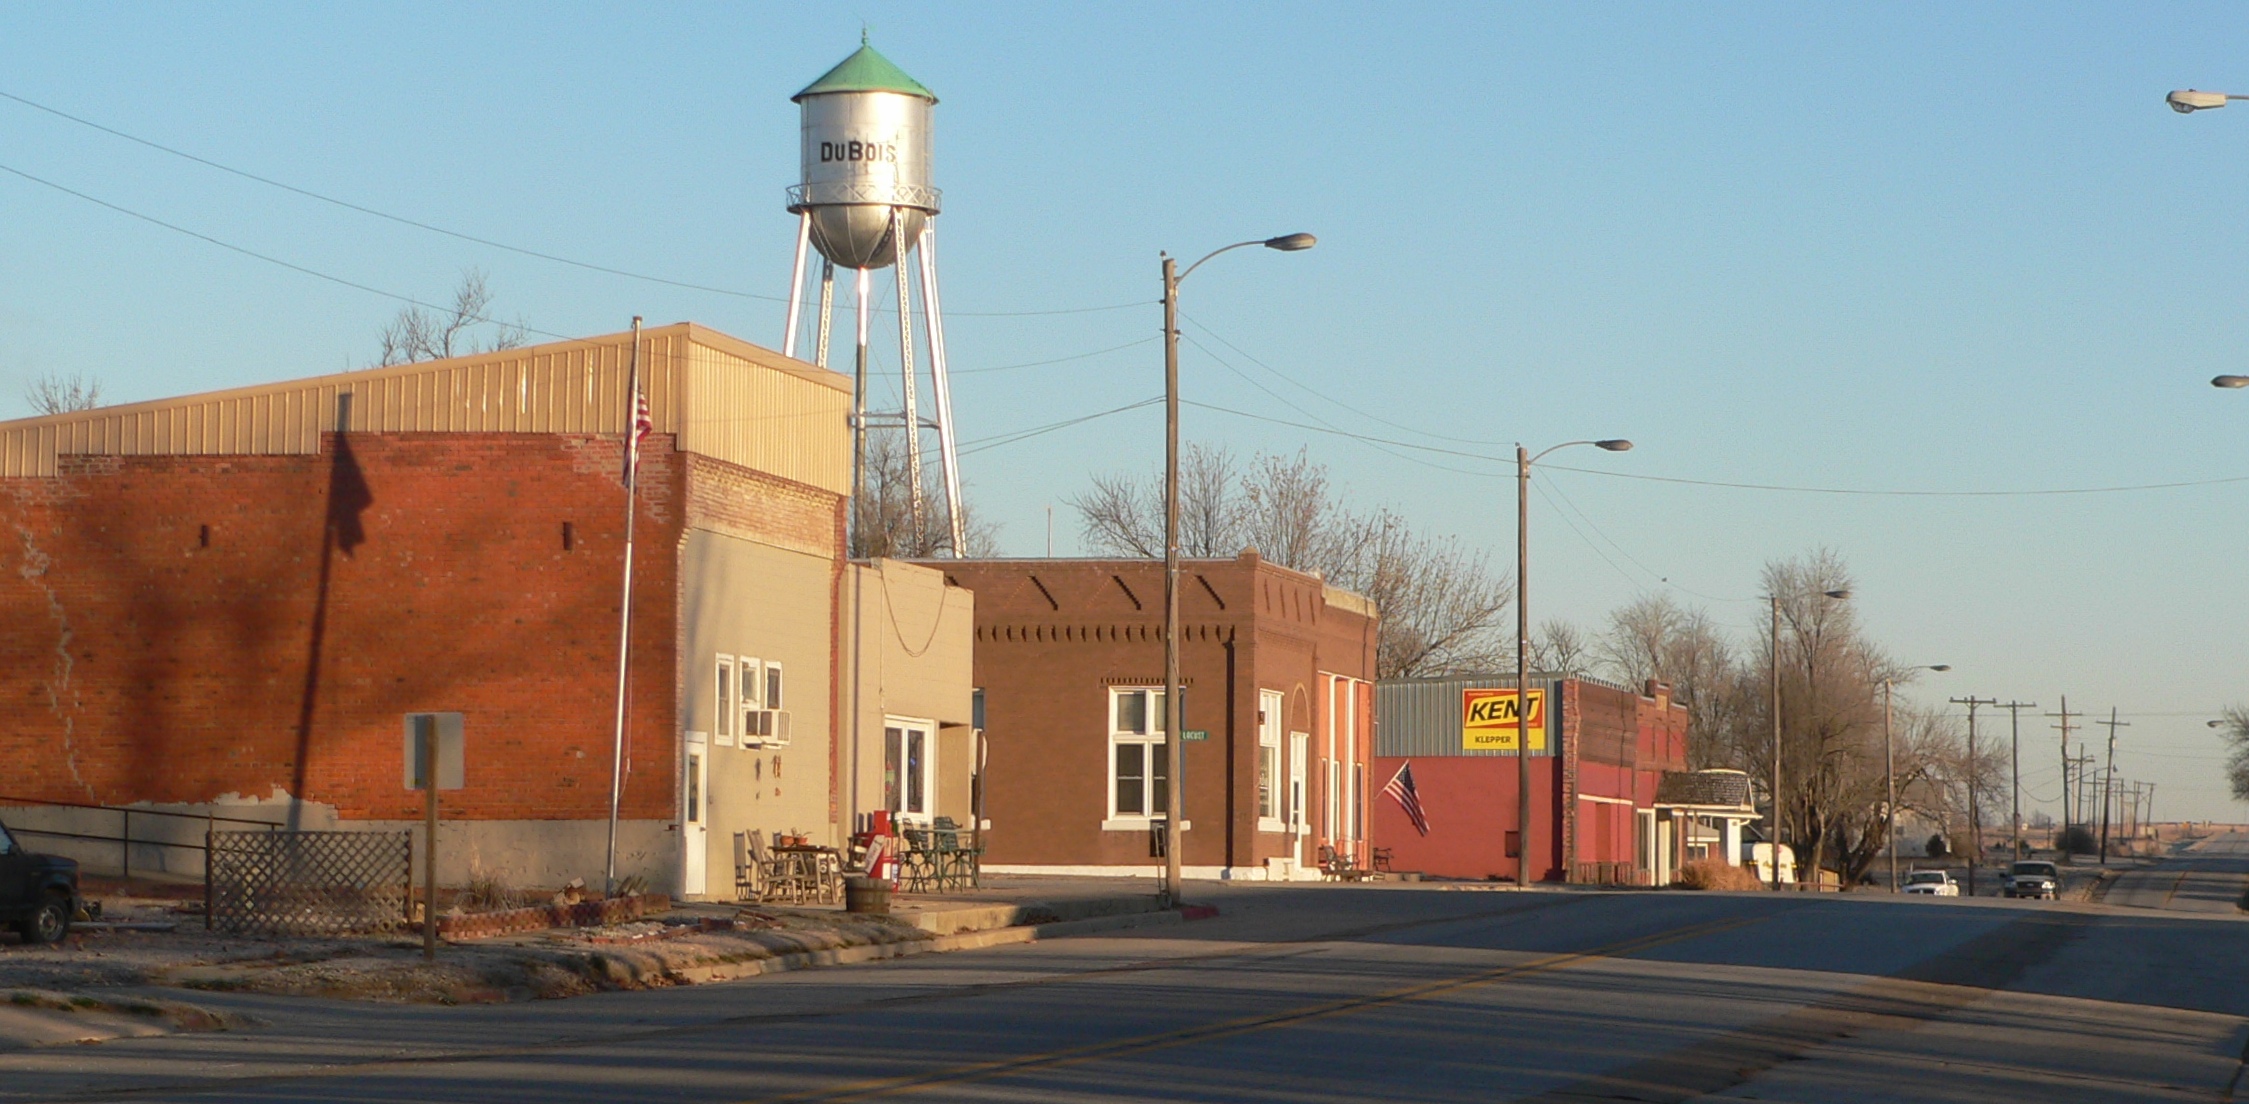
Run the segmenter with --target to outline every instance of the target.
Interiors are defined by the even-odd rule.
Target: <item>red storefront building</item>
[[[1534,880],[1651,885],[1671,870],[1657,803],[1663,774],[1685,768],[1687,710],[1671,700],[1668,685],[1650,680],[1639,692],[1589,678],[1558,678],[1533,674],[1530,769],[1530,872]],[[1385,680],[1379,684],[1372,784],[1378,793],[1408,765],[1428,829],[1423,835],[1398,801],[1380,796],[1371,811],[1373,843],[1387,851],[1390,868],[1440,877],[1514,879],[1519,869],[1518,764],[1511,728],[1514,678],[1510,676]]]
[[[929,562],[975,594],[975,679],[984,700],[985,762],[980,776],[985,870],[1000,872],[1154,875],[1162,865],[1155,843],[1165,817],[1163,761],[1164,578],[1160,561],[1024,559]],[[1323,849],[1368,863],[1368,815],[1378,784],[1371,771],[1376,611],[1367,599],[1245,552],[1233,560],[1186,560],[1181,580],[1181,658],[1185,696],[1183,870],[1187,877],[1261,880],[1316,877]]]

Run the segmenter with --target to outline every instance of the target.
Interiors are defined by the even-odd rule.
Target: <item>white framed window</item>
[[[1168,800],[1168,776],[1165,749],[1165,692],[1159,688],[1123,687],[1108,690],[1109,733],[1107,741],[1108,807],[1104,830],[1145,830],[1152,820],[1166,815]]]
[[[886,717],[884,733],[884,805],[901,822],[923,827],[930,823],[934,811],[935,763],[936,746],[933,738],[934,722]]]
[[[736,730],[736,668],[734,656],[718,655],[715,660],[713,685],[714,691],[713,743],[719,746],[734,746]]]
[[[777,661],[768,661],[763,664],[763,708],[770,710],[785,710],[783,664]]]
[[[1286,830],[1283,811],[1281,756],[1282,713],[1285,701],[1284,695],[1277,691],[1261,690],[1259,702],[1257,762],[1257,803],[1259,832],[1279,833]]]
[[[761,700],[763,685],[763,665],[757,658],[744,656],[737,660],[736,698],[735,723],[744,747],[757,747],[760,742],[752,735],[759,730],[758,719],[755,714],[762,709]]]

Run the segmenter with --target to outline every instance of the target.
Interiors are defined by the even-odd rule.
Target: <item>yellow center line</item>
[[[1380,993],[1325,1001],[1280,1011],[1021,1056],[960,1065],[933,1071],[864,1080],[827,1088],[756,1098],[742,1104],[801,1104],[868,1100],[941,1086],[971,1082],[1137,1054],[1290,1026],[1316,1019],[1379,1008],[1490,983],[1561,969],[1587,960],[1626,955],[1762,922],[1766,917],[1717,920],[1575,952],[1550,954],[1521,963],[1435,981],[1418,983]]]

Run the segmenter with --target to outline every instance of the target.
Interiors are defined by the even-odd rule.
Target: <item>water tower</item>
[[[854,503],[864,500],[868,431],[891,428],[905,433],[912,517],[918,532],[924,523],[923,432],[934,431],[940,457],[952,556],[963,555],[964,532],[935,254],[934,228],[941,194],[930,182],[933,93],[865,43],[860,48],[792,98],[801,106],[801,183],[788,189],[788,210],[800,218],[783,345],[785,355],[796,356],[810,248],[821,254],[814,363],[828,366],[836,267],[853,270],[856,322],[854,412]],[[866,409],[872,271],[895,268],[902,406],[899,411],[871,413]],[[914,319],[923,318],[920,344],[926,351],[935,416],[926,418],[920,412]]]

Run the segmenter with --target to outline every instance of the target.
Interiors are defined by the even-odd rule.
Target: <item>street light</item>
[[[1516,604],[1518,609],[1516,683],[1516,716],[1518,775],[1518,886],[1527,887],[1530,882],[1531,830],[1530,797],[1528,663],[1527,568],[1528,564],[1527,499],[1531,466],[1539,459],[1559,449],[1587,444],[1611,452],[1629,451],[1634,445],[1626,439],[1577,440],[1552,446],[1531,457],[1519,442],[1517,449],[1518,475],[1518,559]]]
[[[2249,387],[2249,376],[2237,375],[2221,375],[2213,378],[2211,382],[2214,387],[2230,389],[2237,389]]]
[[[1884,697],[1884,737],[1887,798],[1885,821],[1889,858],[1890,889],[1894,893],[1898,891],[1895,814],[1896,810],[1896,796],[1892,728],[1892,687],[1895,677],[1894,673],[1883,677]],[[1908,666],[1904,672],[1924,670],[1942,673],[1951,669],[1949,664]]]
[[[1167,908],[1180,904],[1181,856],[1181,821],[1184,814],[1181,767],[1183,714],[1178,646],[1179,624],[1179,412],[1177,299],[1179,283],[1201,265],[1218,255],[1235,249],[1259,245],[1282,252],[1306,251],[1318,241],[1309,233],[1295,233],[1259,240],[1240,242],[1214,250],[1180,272],[1171,256],[1162,254],[1166,395],[1165,531],[1165,690],[1163,720],[1165,727],[1165,881],[1161,896]]]
[[[2167,95],[2166,101],[2173,110],[2182,114],[2188,114],[2196,111],[2221,108],[2230,100],[2249,98],[2225,93],[2187,89],[2173,91]]]
[[[1778,674],[1779,661],[1780,596],[1776,593],[1768,593],[1771,612],[1771,628],[1769,652],[1769,677],[1771,696],[1772,737],[1769,810],[1767,824],[1769,887],[1774,891],[1781,890],[1779,849],[1780,843],[1781,782],[1782,752],[1781,696]],[[1822,591],[1825,598],[1845,600],[1852,596],[1848,589]]]

